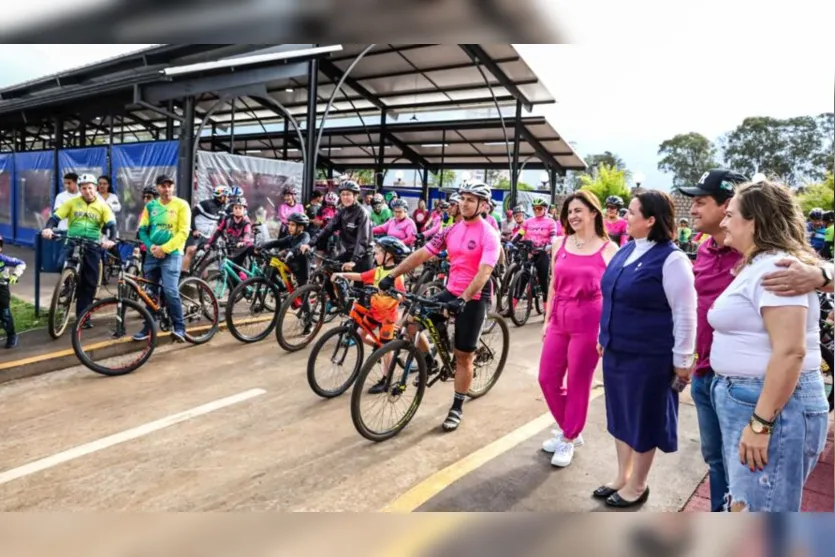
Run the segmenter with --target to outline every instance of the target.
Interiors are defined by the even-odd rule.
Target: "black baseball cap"
[[[678,189],[684,195],[692,197],[701,196],[709,196],[731,198],[735,192],[735,186],[750,181],[746,176],[726,169],[713,169],[703,174],[697,185],[690,187],[682,187]]]
[[[164,183],[169,183],[174,184],[175,182],[169,175],[163,174],[157,176],[155,181],[156,185],[160,185]]]

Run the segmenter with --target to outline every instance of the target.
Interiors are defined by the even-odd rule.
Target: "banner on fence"
[[[12,239],[13,209],[13,190],[14,162],[13,154],[0,154],[0,236],[6,238]]]

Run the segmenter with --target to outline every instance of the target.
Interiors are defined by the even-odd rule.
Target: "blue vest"
[[[663,265],[670,254],[677,249],[672,242],[658,243],[631,265],[623,266],[637,245],[631,241],[614,255],[603,276],[601,283],[603,298],[600,339],[601,345],[606,349],[627,353],[660,355],[671,354],[674,343],[672,311],[667,301],[662,282]]]

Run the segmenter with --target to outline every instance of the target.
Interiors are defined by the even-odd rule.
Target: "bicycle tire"
[[[225,317],[227,328],[233,337],[237,340],[244,343],[252,343],[261,341],[272,333],[276,325],[281,298],[279,289],[270,281],[263,277],[253,277],[236,286],[229,295],[226,307]],[[240,331],[234,321],[232,310],[236,301],[242,296],[245,289],[250,288],[259,283],[263,283],[265,287],[269,289],[275,297],[277,308],[272,310],[273,316],[265,330],[253,336],[247,335]]]
[[[205,311],[201,313],[211,320],[211,325],[203,335],[196,336],[188,332],[187,326],[185,336],[186,341],[193,345],[200,345],[210,341],[217,332],[219,328],[220,311],[218,302],[208,283],[196,277],[186,277],[179,283],[178,287],[182,305],[184,286],[193,285],[199,292],[201,307],[204,307],[204,297],[208,297],[208,303],[212,306],[213,316],[207,316]]]
[[[502,299],[508,298],[508,291],[509,285],[514,275],[518,269],[519,265],[515,263],[508,265],[500,283],[500,295]],[[504,316],[509,317],[511,310],[510,305],[503,302],[501,304],[503,311],[499,313]]]
[[[199,266],[195,266],[197,272],[192,275],[205,280],[210,270],[209,268],[212,264],[216,263],[221,260],[221,256],[217,254],[214,254],[205,256]],[[214,270],[219,272],[219,269],[211,269]]]
[[[70,313],[76,296],[77,288],[77,278],[76,271],[72,268],[66,268],[62,270],[59,280],[54,289],[50,305],[48,317],[48,333],[52,339],[56,340],[62,336],[65,331],[70,319]],[[61,299],[60,295],[64,281],[71,277],[72,291],[68,297],[69,303],[66,304],[65,313],[63,320],[59,324],[55,314]]]
[[[512,322],[518,327],[524,326],[530,317],[532,309],[532,283],[529,278],[524,290],[528,290],[527,302],[524,313],[524,319],[518,317],[516,311],[516,307],[513,303],[513,297],[520,283],[527,274],[524,269],[515,274],[509,285],[507,294],[508,308]]]
[[[443,291],[444,291],[446,287],[443,281],[437,280],[422,285],[415,295],[427,298],[431,298]]]
[[[276,338],[281,348],[288,352],[294,352],[305,348],[318,334],[324,323],[326,302],[323,288],[315,284],[308,284],[298,289],[291,295],[286,298],[280,306],[278,319],[275,328]],[[314,311],[312,323],[313,327],[305,340],[297,344],[293,344],[286,339],[283,333],[283,325],[288,312],[292,310],[294,301],[310,295],[316,291],[319,296],[323,298]]]
[[[508,357],[510,345],[509,328],[504,318],[497,313],[491,312],[486,319],[492,319],[500,329],[502,334],[502,353],[499,359],[499,363],[495,372],[485,387],[481,390],[475,391],[471,388],[466,395],[471,399],[480,398],[489,392],[495,385],[503,371]],[[476,350],[476,358],[478,356],[479,346]],[[494,327],[489,328],[492,331]]]
[[[108,368],[93,361],[82,348],[80,337],[81,325],[85,322],[89,314],[93,314],[105,305],[118,305],[118,298],[110,297],[97,301],[88,307],[77,322],[72,335],[72,342],[73,350],[81,363],[90,370],[105,376],[119,376],[129,374],[145,364],[155,351],[157,334],[154,320],[149,311],[144,306],[130,300],[123,299],[121,304],[138,312],[144,321],[146,330],[150,331],[149,343],[147,345],[146,351],[137,361],[130,365],[119,369]]]
[[[364,356],[364,346],[354,326],[344,325],[326,331],[316,342],[313,346],[308,360],[307,373],[308,383],[314,393],[323,398],[335,398],[345,393],[354,383],[362,367]],[[354,344],[349,346],[355,347],[358,353],[356,363],[347,380],[335,389],[324,388],[316,376],[316,358],[327,343],[333,336],[344,336],[353,338]]]
[[[351,402],[351,413],[352,421],[358,433],[364,438],[374,442],[382,442],[395,436],[401,432],[413,418],[417,411],[424,395],[428,378],[425,359],[415,345],[408,341],[401,338],[390,341],[372,353],[364,364],[354,383]],[[365,390],[365,382],[371,372],[386,353],[401,349],[406,349],[411,357],[406,359],[416,360],[418,364],[418,373],[417,392],[414,400],[403,417],[396,423],[394,427],[384,432],[376,432],[371,430],[364,421],[362,415],[361,401]],[[406,384],[407,388],[413,387],[413,380],[407,376]]]

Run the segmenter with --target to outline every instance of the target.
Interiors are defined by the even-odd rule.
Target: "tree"
[[[374,173],[374,169],[362,169],[360,170],[346,170],[343,176],[348,177],[361,185],[371,186],[375,185]]]
[[[505,177],[500,177],[497,182],[492,188],[499,190],[510,190],[511,183],[509,178]],[[517,191],[534,191],[535,188],[526,183],[520,181],[517,184]]]
[[[835,127],[835,116],[827,112],[816,117],[804,116],[781,119],[766,117],[748,117],[734,130],[725,135],[721,140],[726,165],[738,171],[752,175],[757,172],[780,176],[787,185],[793,186],[801,184],[805,180],[821,180],[832,163],[832,134]]]
[[[716,159],[717,150],[710,140],[695,131],[685,134],[679,134],[670,139],[666,140],[659,145],[658,154],[662,157],[658,164],[658,169],[663,172],[673,174],[673,186],[681,187],[698,183],[703,173],[718,166]]]
[[[603,153],[587,155],[585,159],[589,167],[589,171],[592,175],[600,166],[605,165],[618,170],[626,170],[626,165],[622,158],[615,154],[609,151],[604,151]]]
[[[813,208],[818,207],[827,210],[833,210],[835,207],[835,202],[833,190],[835,187],[835,182],[833,179],[833,175],[830,171],[826,177],[823,183],[815,184],[808,187],[802,194],[798,195],[798,201],[803,211],[804,215],[808,215],[809,211]]]
[[[457,187],[456,178],[456,172],[453,170],[443,170],[442,174],[443,178],[442,183],[442,187],[447,188],[453,187]],[[430,186],[435,187],[439,184],[439,177],[437,173],[430,172],[428,176],[428,182]]]
[[[630,190],[627,184],[627,170],[621,169],[604,164],[599,167],[595,176],[584,175],[580,177],[581,189],[593,193],[599,200],[602,206],[605,206],[605,201],[607,197],[614,195],[621,197],[627,205],[631,198]]]

